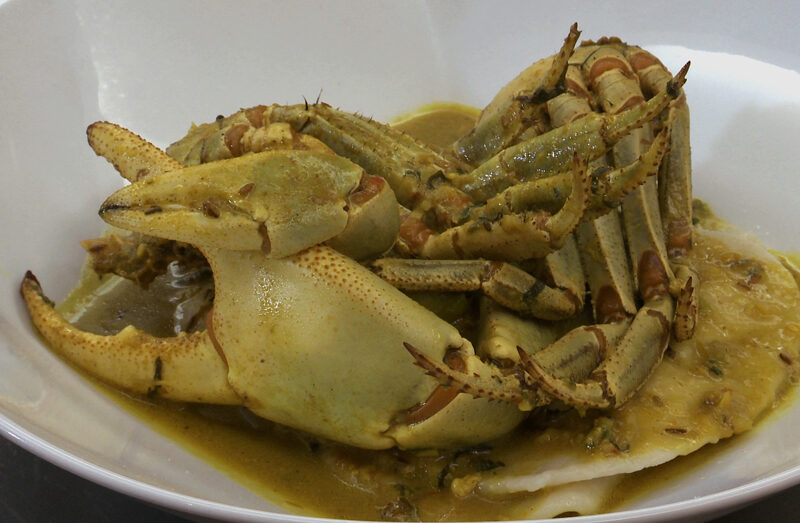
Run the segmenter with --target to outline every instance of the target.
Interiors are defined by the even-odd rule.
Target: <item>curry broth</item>
[[[474,492],[469,485],[450,489],[453,480],[504,466],[490,446],[455,452],[366,451],[324,441],[256,417],[243,408],[181,404],[147,398],[132,397],[98,384],[118,404],[223,473],[292,513],[350,519],[497,520],[517,518],[544,500],[549,491],[492,498]],[[209,274],[169,275],[154,282],[146,292],[118,277],[97,278],[88,268],[81,283],[58,310],[81,328],[100,333],[114,333],[128,322],[162,336],[170,336],[177,330],[203,327],[191,318],[202,318],[203,308],[213,290]],[[396,126],[441,148],[469,129],[477,113],[474,109],[448,104],[440,107],[432,106],[416,116],[400,121]],[[599,510],[609,511],[699,465],[721,450],[706,450],[650,470],[629,475],[613,493],[602,498]],[[584,416],[566,415],[546,421],[549,425],[565,429],[549,441],[549,452],[585,447],[584,436],[591,429],[597,414]],[[492,445],[498,449],[519,446],[541,431],[542,418],[534,416],[512,434]],[[794,356],[800,346],[799,335],[785,341],[794,344]],[[722,267],[726,260],[711,260],[710,266]],[[740,372],[757,372],[758,368],[748,367]],[[700,217],[710,222],[714,218],[708,213]],[[700,322],[713,320],[701,314]]]

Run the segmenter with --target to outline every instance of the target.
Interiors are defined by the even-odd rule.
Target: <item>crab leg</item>
[[[697,320],[697,309],[696,284],[698,280],[697,274],[685,265],[678,265],[676,272],[676,281],[683,282],[683,286],[679,289],[677,297],[675,313],[673,321],[673,336],[676,341],[682,341],[690,339],[693,335]]]
[[[692,224],[691,170],[690,127],[690,117],[685,95],[682,91],[669,108],[669,119],[673,128],[670,152],[665,160],[660,177],[660,202],[662,218],[664,223],[667,249],[671,258],[686,258],[691,248]],[[625,52],[627,57],[640,79],[645,94],[652,95],[662,89],[669,80],[670,74],[660,61],[650,53],[638,47],[627,46]]]
[[[672,298],[666,292],[649,298],[637,313],[621,341],[592,374],[592,379],[602,384],[605,398],[610,406],[619,406],[628,400],[641,386],[660,362],[669,342],[674,306]],[[655,277],[655,267],[652,271],[642,277]]]
[[[400,241],[405,243],[411,251],[424,258],[441,259],[484,258],[511,261],[519,261],[543,257],[561,247],[566,238],[580,222],[589,203],[590,187],[585,164],[575,157],[572,175],[572,191],[559,211],[552,215],[544,211],[504,215],[492,220],[478,218],[448,229],[438,234],[426,226],[424,222],[413,213],[405,218],[400,228]]]
[[[580,303],[580,307],[575,311],[577,315],[583,307],[585,298],[586,284],[584,272],[581,266],[579,249],[574,234],[570,234],[560,249],[544,257],[539,263],[540,269],[545,274],[544,278],[553,288],[562,289],[570,295],[576,297],[576,301]]]
[[[51,347],[82,369],[105,382],[135,393],[154,395],[174,400],[220,404],[241,404],[241,400],[228,383],[227,366],[205,331],[188,334],[182,333],[172,338],[156,338],[129,325],[117,334],[107,336],[90,333],[75,328],[55,311],[52,302],[45,296],[39,283],[33,274],[28,271],[21,285],[21,292],[34,325]]]
[[[600,319],[614,322],[575,329],[554,344],[531,355],[519,348],[518,357],[533,382],[517,377],[515,383],[491,375],[469,374],[437,362],[425,362],[415,355],[419,365],[440,380],[471,394],[499,399],[501,390],[523,391],[513,396],[515,401],[530,401],[530,390],[542,389],[548,395],[582,408],[593,407],[603,408],[621,405],[634,394],[659,362],[668,343],[675,305],[669,293],[671,274],[661,233],[654,179],[626,197],[623,206],[628,241],[637,277],[636,287],[645,303],[632,320],[627,319],[634,309],[629,283],[626,293],[624,281],[619,284],[612,279],[622,266],[594,264],[600,277],[595,278],[595,286],[605,285],[613,293],[592,292],[600,298],[596,314]],[[614,49],[600,47],[589,50],[582,65],[607,112],[631,111],[647,105],[635,82],[634,75],[622,57],[614,55]],[[639,145],[648,132],[645,128],[617,142],[613,156],[618,167],[635,161],[639,154]],[[561,113],[566,119],[570,111],[579,112],[582,105],[575,96],[562,100]],[[616,228],[607,238],[621,238],[615,214],[609,214],[612,218],[600,221],[599,226],[611,231]],[[678,311],[687,310],[691,288],[691,281],[679,296]],[[598,229],[587,228],[584,233],[585,242],[599,241]],[[617,252],[615,258],[625,260],[624,254]],[[481,199],[462,186],[476,200]],[[616,251],[621,251],[621,242],[617,242]],[[570,362],[562,368],[557,362]]]
[[[665,128],[656,138],[646,153],[629,164],[617,169],[594,165],[590,175],[592,194],[584,220],[600,216],[618,207],[624,197],[657,173],[662,159],[667,149],[669,129]],[[471,219],[494,216],[522,211],[530,208],[557,209],[561,207],[566,197],[571,192],[571,176],[567,173],[560,173],[552,176],[514,185],[486,201],[484,205],[473,207],[469,214]]]
[[[381,278],[404,291],[481,291],[500,304],[523,314],[550,320],[563,319],[577,314],[583,307],[583,280],[578,259],[577,248],[573,240],[566,242],[566,246],[548,256],[555,267],[562,270],[556,272],[563,287],[549,285],[521,269],[507,263],[482,260],[454,260],[450,261],[418,259],[383,258],[373,262],[372,267]],[[570,262],[559,263],[565,256],[576,262],[579,274],[564,275]]]
[[[672,288],[672,294],[679,297],[673,332],[678,341],[691,338],[696,323],[697,305],[694,293],[687,291],[697,286],[698,278],[688,264],[688,257],[692,244],[692,201],[691,178],[690,117],[685,94],[681,89],[681,95],[670,104],[666,118],[672,128],[670,150],[661,167],[659,175],[659,199],[667,252],[670,263],[676,274],[676,281]],[[625,46],[625,54],[640,79],[645,94],[651,95],[660,90],[669,79],[670,73],[657,58],[650,53],[636,46]]]
[[[317,103],[313,105],[271,106],[263,113],[263,122],[286,122],[299,132],[313,136],[322,141],[337,153],[360,165],[368,172],[385,178],[401,204],[414,209],[420,202],[430,200],[428,194],[438,186],[437,179],[452,168],[450,163],[434,151],[418,142],[407,134],[371,119],[337,110],[324,103]],[[453,190],[451,196],[460,204],[469,201],[466,197]]]
[[[607,112],[618,112],[643,104],[644,98],[632,69],[622,54],[612,46],[599,46],[583,61],[583,70],[590,84],[597,93],[603,109]],[[652,246],[657,254],[660,262],[666,268],[669,281],[675,279],[670,270],[662,233],[657,196],[657,184],[655,179],[651,178],[624,199],[622,208],[628,237],[630,252],[641,252]],[[634,131],[619,141],[613,148],[614,161],[617,166],[632,163],[639,155],[640,147],[649,129],[642,128]],[[639,269],[637,256],[632,256],[634,273],[638,275]],[[634,231],[647,231],[650,237],[645,238],[640,234],[632,234]],[[629,244],[641,240],[641,246]]]
[[[567,403],[581,408],[592,407],[603,408],[609,406],[606,390],[600,381],[593,379],[592,371],[612,353],[613,348],[622,338],[630,324],[630,316],[635,313],[629,270],[617,213],[610,213],[600,218],[580,225],[577,233],[580,249],[593,299],[594,315],[599,324],[576,328],[545,349],[530,355],[520,349],[519,359],[524,369],[546,393]],[[550,362],[555,358],[562,358],[573,363],[565,369],[555,366]],[[554,373],[553,368],[560,369],[560,373]]]
[[[551,399],[539,390],[526,385],[525,378],[517,374],[504,374],[497,368],[484,363],[476,356],[461,357],[445,364],[431,358],[409,343],[404,343],[405,347],[415,360],[415,364],[446,387],[451,387],[459,392],[465,393],[477,398],[484,398],[513,404],[523,411],[529,411],[536,407],[548,404]]]
[[[526,69],[500,91],[481,113],[474,127],[464,136],[455,142],[452,147],[453,154],[467,165],[479,165],[500,151],[515,143],[525,131],[531,128],[536,129],[535,134],[540,134],[540,129],[546,118],[544,103],[562,90],[568,60],[581,34],[574,23],[558,54],[552,57],[535,63]]]
[[[633,284],[618,214],[614,212],[590,222],[584,223],[578,228],[577,235],[581,257],[592,297],[593,315],[598,324],[619,321],[636,313],[636,307],[633,295]]]
[[[636,310],[633,294],[633,282],[625,248],[619,214],[614,210],[580,225],[576,231],[579,250],[591,293],[594,318],[599,323],[619,322],[635,314]],[[571,61],[568,71],[568,91],[548,103],[552,123],[556,126],[564,125],[590,112],[592,99],[581,70],[587,55],[592,53],[592,48],[581,47]],[[661,148],[661,153],[656,155],[649,164],[657,166],[663,156],[663,149],[666,145],[666,135],[661,132],[644,157],[648,157]],[[609,170],[605,158],[599,158],[592,163],[597,170]],[[641,158],[629,166],[621,169],[626,170],[640,162]]]
[[[590,407],[603,408],[610,406],[607,392],[600,381],[592,379],[599,365],[608,358],[608,354],[622,338],[630,324],[630,319],[620,322],[579,327],[572,330],[545,349],[530,355],[521,348],[518,349],[520,361],[525,372],[533,378],[534,383],[549,395],[575,407],[584,408]]]
[[[635,129],[659,115],[671,100],[678,96],[688,68],[688,62],[675,77],[671,79],[666,88],[647,102],[617,114],[607,114],[589,113],[566,126],[556,128],[549,132],[508,148],[467,174],[449,174],[451,183],[462,190],[476,202],[482,202],[510,186],[523,181],[545,177],[564,170],[575,153],[590,161],[604,154],[608,148]]]
[[[592,112],[593,99],[585,82],[579,64],[572,63],[573,58],[571,58],[566,73],[566,91],[558,96],[547,101],[547,109],[552,125],[558,127],[566,125],[583,116]]]
[[[600,325],[578,327],[544,349],[538,349],[533,353],[518,348],[518,359],[535,384],[549,395],[581,408],[610,406],[608,386],[592,376],[599,363],[614,354],[614,348],[623,338],[631,322],[629,318],[636,310],[632,294],[633,290],[618,217],[615,211],[592,221],[581,224],[578,230],[578,238],[592,293],[595,316]],[[555,109],[554,125],[565,123],[590,110],[588,96],[576,95],[571,87],[570,91],[551,101],[549,105]],[[537,329],[533,332],[537,337],[541,332]],[[562,367],[556,362],[565,362]],[[638,324],[636,332],[642,328]]]
[[[667,260],[658,210],[655,180],[651,179],[624,199],[622,209],[628,247],[633,264],[636,287],[645,304],[636,314],[630,327],[621,340],[593,373],[593,379],[602,384],[606,399],[611,406],[621,405],[634,394],[660,361],[669,341],[674,305],[668,290],[672,276]],[[585,65],[590,81],[597,89],[601,102],[607,111],[641,103],[643,97],[624,57],[609,47],[601,47]],[[633,135],[615,148],[615,162],[626,162],[636,155],[641,138]]]
[[[463,362],[449,365],[433,360],[408,343],[405,348],[414,356],[416,364],[441,383],[478,398],[486,398],[516,404],[522,411],[548,404],[554,397],[575,406],[604,408],[611,405],[606,392],[601,383],[595,380],[586,380],[591,376],[611,346],[618,342],[628,327],[628,321],[611,324],[578,327],[545,348],[530,354],[521,347],[517,347],[518,357],[527,376],[514,373],[503,374],[495,368],[482,363],[474,356],[470,356],[469,370]]]

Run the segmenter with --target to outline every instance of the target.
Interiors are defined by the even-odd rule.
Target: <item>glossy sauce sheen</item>
[[[263,420],[240,408],[188,405],[132,398],[101,386],[117,403],[222,472],[291,513],[339,518],[374,519],[416,516],[424,520],[499,520],[523,517],[544,501],[547,492],[493,498],[473,493],[457,498],[448,487],[454,478],[503,468],[503,464],[534,435],[541,436],[540,419],[534,417],[518,431],[492,446],[496,450],[476,449],[468,453],[438,452],[364,451],[326,442]],[[772,376],[770,390],[782,392],[796,373],[800,346],[800,327],[796,313],[800,304],[791,303],[782,309],[756,299],[745,313],[748,319],[763,321],[765,326],[759,341],[767,355],[762,358],[747,358],[747,352],[725,348],[752,345],[750,338],[729,337],[726,347],[704,342],[702,337],[676,348],[644,392],[648,395],[631,402],[646,405],[637,409],[626,406],[617,415],[620,426],[616,435],[620,441],[633,441],[652,421],[663,402],[675,398],[676,386],[669,379],[689,367],[698,386],[708,388],[704,417],[689,409],[685,425],[643,438],[664,445],[687,438],[690,430],[700,432],[720,421],[709,404],[731,404],[723,437],[747,429],[775,403],[771,395],[748,396],[745,377]],[[112,276],[100,281],[91,273],[58,309],[84,329],[102,333],[115,332],[130,322],[160,335],[169,336],[185,318],[175,318],[176,303],[190,310],[200,294],[210,292],[208,280],[198,288],[181,286],[162,278],[145,291]],[[397,126],[441,148],[469,129],[476,114],[474,110],[448,105],[401,122]],[[696,266],[701,278],[744,288],[754,268],[743,258],[698,233]],[[607,511],[624,505],[625,500],[642,493],[642,484],[652,489],[702,461],[707,451],[643,472],[627,476],[623,487],[594,501],[595,510]],[[600,446],[589,452],[584,441],[597,416],[590,414],[586,417],[566,416],[556,422],[538,453],[567,452],[589,461],[604,453],[620,451]],[[703,312],[702,306],[716,298],[701,294],[700,332],[716,332],[741,318]],[[713,229],[723,227],[707,212],[699,225]],[[780,345],[791,363],[776,357],[776,347]],[[751,336],[751,330],[738,335]]]

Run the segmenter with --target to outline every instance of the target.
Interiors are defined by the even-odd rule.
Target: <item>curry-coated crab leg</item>
[[[668,276],[658,256],[652,262],[653,254],[658,252],[658,227],[654,225],[652,215],[653,208],[644,206],[642,199],[634,199],[627,219],[632,223],[636,210],[645,216],[637,221],[649,225],[650,234],[633,229],[630,239],[633,257],[641,258],[638,282],[645,305],[631,322],[629,315],[635,311],[629,279],[618,277],[620,270],[627,272],[627,262],[621,241],[614,242],[615,237],[621,238],[616,213],[585,226],[583,236],[585,252],[609,256],[605,263],[586,255],[595,305],[596,318],[603,323],[574,329],[548,347],[531,354],[520,346],[518,350],[519,361],[534,383],[526,383],[528,390],[538,388],[568,404],[582,408],[596,407],[603,408],[622,404],[637,390],[658,362],[669,338],[669,323],[672,317],[672,300],[667,291]],[[435,362],[422,361],[418,363],[430,373],[468,392],[479,395],[490,389],[496,397],[498,392],[492,389],[477,376],[470,377]],[[613,70],[600,85],[599,90],[608,110],[614,95],[624,95],[629,86],[615,91],[616,74]],[[618,146],[617,162],[627,162],[637,151],[639,136],[634,137]],[[570,112],[577,112],[589,106],[577,98],[565,101],[572,106],[560,112],[560,118],[570,119]],[[608,82],[609,75],[614,81]]]
[[[607,280],[597,283],[591,280],[595,287],[602,283],[603,294],[596,297],[594,310],[599,323],[575,328],[546,349],[530,358],[522,349],[519,354],[522,366],[535,383],[549,395],[558,399],[567,404],[581,408],[604,408],[616,405],[609,397],[609,384],[599,377],[601,369],[610,366],[605,362],[615,353],[617,344],[621,342],[624,336],[630,336],[631,316],[621,303],[618,291],[619,282]],[[581,372],[565,376],[554,374],[540,362],[545,357],[566,357],[579,348],[590,353],[594,359],[594,366],[590,369],[581,367]]]
[[[681,90],[681,95],[665,109],[663,125],[676,128],[674,139],[670,131],[671,149],[661,166],[657,188],[655,181],[646,182],[637,198],[647,198],[648,205],[654,206],[660,204],[659,220],[666,219],[669,223],[653,225],[653,232],[665,240],[657,239],[654,244],[663,247],[658,250],[661,262],[666,266],[670,281],[670,291],[674,297],[680,297],[674,320],[674,336],[679,340],[688,339],[692,335],[696,321],[697,307],[694,291],[698,279],[688,264],[688,255],[691,244],[691,211],[674,211],[685,206],[675,202],[691,201],[690,161],[688,147],[688,107],[685,102],[685,96]],[[642,102],[644,95],[634,77],[635,69],[623,55],[617,41],[613,40],[608,44],[598,45],[583,64],[592,83],[597,82],[596,89],[600,94],[606,111]],[[652,55],[637,53],[627,55],[637,57],[639,68],[648,80],[641,82],[643,86],[649,85],[651,92],[656,88],[656,78],[663,84],[668,72]],[[627,162],[637,154],[637,143],[632,139],[633,133],[614,148],[618,162]],[[665,211],[666,206],[675,212]],[[673,240],[668,239],[673,233]]]
[[[659,180],[661,213],[664,224],[667,248],[671,258],[686,258],[691,248],[692,228],[691,162],[689,110],[685,94],[682,90],[680,95],[669,105],[669,118],[673,129],[670,152],[664,162]],[[651,96],[660,90],[669,79],[670,73],[657,58],[647,51],[635,46],[626,46],[625,55],[640,79],[644,93]]]
[[[575,328],[546,349],[532,355],[520,348],[519,355],[522,366],[535,382],[549,394],[570,405],[582,408],[611,406],[609,383],[604,382],[603,369],[609,366],[616,347],[627,334],[636,306],[633,299],[633,286],[618,217],[615,211],[583,224],[576,231],[583,263],[592,295],[593,312],[597,324]],[[559,125],[567,122],[590,109],[587,97],[580,91],[571,90],[562,96],[562,100],[554,101],[559,110],[555,112],[554,125]],[[579,346],[586,351],[588,359],[585,365],[574,367],[574,373],[566,376],[554,374],[542,363],[548,358],[557,358],[563,355],[573,355]],[[616,144],[615,149],[626,147],[627,137]],[[618,154],[618,166],[623,163]],[[638,129],[631,134],[637,135]],[[597,159],[602,164],[604,159]]]
[[[661,167],[659,175],[659,199],[667,252],[676,277],[672,292],[691,296],[686,300],[681,301],[676,311],[674,334],[678,340],[688,339],[692,336],[696,322],[697,306],[693,289],[699,284],[697,274],[691,269],[688,259],[692,246],[692,198],[691,175],[690,120],[689,110],[685,93],[681,89],[681,94],[669,106],[662,120],[667,120],[671,128],[670,150]],[[660,90],[669,79],[670,73],[654,55],[636,46],[624,45],[624,54],[637,74],[645,94],[652,95]]]
[[[658,364],[669,341],[674,308],[674,304],[669,293],[670,275],[661,230],[654,184],[649,182],[653,187],[649,192],[647,184],[626,197],[623,203],[623,214],[628,245],[636,276],[636,287],[644,303],[619,342],[613,345],[587,381],[580,383],[555,378],[539,365],[536,359],[520,354],[523,365],[528,373],[534,376],[537,384],[550,394],[574,405],[605,408],[620,405],[632,396]],[[619,53],[609,48],[601,48],[589,56],[583,68],[606,112],[642,102],[642,98],[632,74],[625,74],[626,63]],[[616,162],[627,162],[638,153],[639,138],[635,134],[617,145],[614,152]]]
[[[636,306],[633,295],[633,285],[617,204],[612,211],[591,220],[587,220],[578,227],[576,235],[582,262],[592,298],[593,315],[596,322],[602,324],[623,321],[635,314]],[[562,126],[592,111],[593,98],[586,83],[582,69],[584,61],[590,50],[583,45],[571,59],[568,74],[567,91],[549,102],[548,108],[553,126]],[[666,147],[666,135],[661,132],[645,156],[650,156],[655,148]],[[601,171],[610,169],[604,157],[594,161],[593,167]],[[654,160],[659,163],[664,153],[657,156]]]
[[[645,348],[650,346],[650,315],[645,310],[641,319],[630,322],[635,309],[630,282],[625,286],[626,278],[621,278],[623,285],[606,274],[609,266],[617,272],[627,270],[627,259],[620,241],[616,252],[593,253],[609,257],[605,264],[597,260],[596,265],[606,270],[588,270],[598,324],[577,327],[555,340],[547,334],[549,328],[534,320],[517,318],[496,310],[482,310],[482,322],[493,322],[482,335],[492,347],[487,357],[509,361],[519,369],[500,379],[493,368],[470,374],[441,362],[434,361],[419,355],[409,347],[419,365],[443,384],[472,395],[527,405],[540,406],[556,398],[569,405],[581,408],[605,408],[623,403],[646,377],[643,370],[631,364],[637,360],[641,347],[634,342],[642,337]],[[607,241],[582,246],[599,249],[615,242]],[[616,218],[616,214],[610,214],[591,223],[601,222],[608,217]],[[624,341],[627,345],[624,352],[616,347]],[[516,351],[510,352],[509,345],[516,346]],[[652,359],[643,358],[646,366]],[[604,274],[599,279],[594,272]],[[625,374],[630,369],[633,375]]]
[[[517,261],[543,257],[561,248],[565,240],[581,221],[590,201],[591,188],[585,163],[576,157],[573,164],[571,191],[560,209],[553,214],[543,210],[518,212],[489,218],[480,217],[437,233],[431,229],[414,212],[405,218],[400,227],[399,241],[406,245],[411,252],[422,258],[440,259],[483,258]]]
[[[529,354],[521,345],[517,346],[518,360],[522,363],[505,374],[497,368],[481,363],[476,356],[471,356],[469,366],[461,359],[452,358],[442,363],[429,357],[410,344],[406,344],[406,349],[414,356],[416,364],[443,385],[477,398],[483,398],[511,403],[523,411],[549,404],[554,399],[558,399],[569,405],[583,408],[594,407],[605,408],[622,403],[609,402],[607,390],[595,376],[607,358],[611,347],[618,343],[630,329],[628,321],[614,323],[579,327],[572,330],[542,350]]]
[[[629,232],[629,242],[634,241],[645,231],[651,236],[637,250],[643,250],[647,246],[654,246],[660,263],[665,269],[672,295],[679,298],[673,319],[673,334],[678,341],[692,336],[696,313],[694,290],[695,278],[691,278],[687,264],[680,264],[682,280],[671,273],[675,258],[669,251],[664,235],[665,230],[660,220],[665,213],[659,202],[663,204],[664,200],[656,196],[663,194],[662,185],[666,182],[662,175],[659,180],[648,180],[641,188],[626,198],[622,207],[626,228]],[[611,45],[600,45],[590,54],[582,66],[598,94],[604,109],[608,111],[618,110],[644,101],[644,94],[640,88],[634,68],[620,50]],[[615,146],[614,153],[615,163],[627,163],[638,154],[640,145],[649,133],[649,125],[639,131],[638,142],[636,133],[632,133]],[[662,124],[671,128],[673,112],[665,108],[666,120]],[[638,258],[633,255],[634,273],[639,274]],[[640,222],[639,217],[649,220],[645,227]],[[665,162],[669,161],[670,156],[666,156]],[[661,72],[670,75],[665,69]],[[679,147],[683,145],[670,142]],[[685,282],[682,286],[677,281]],[[632,251],[638,247],[631,246]],[[661,173],[665,170],[662,164]]]
[[[592,297],[593,314],[597,324],[577,327],[557,341],[534,356],[528,356],[524,350],[519,350],[519,359],[526,372],[550,395],[568,404],[582,408],[593,407],[604,407],[609,405],[606,389],[594,374],[599,365],[612,354],[613,349],[626,333],[637,310],[633,297],[633,286],[617,213],[613,212],[592,221],[581,224],[577,232],[581,257]],[[579,371],[567,376],[553,374],[542,362],[544,358],[566,357],[582,349],[595,356],[595,366],[591,368],[579,367]]]
[[[685,250],[681,258],[683,263],[677,263],[676,252],[670,253],[661,230],[665,231],[660,222],[660,218],[664,213],[662,208],[660,213],[654,211],[649,213],[629,212],[630,200],[635,198],[641,200],[640,204],[654,209],[659,207],[656,195],[658,190],[656,180],[648,180],[644,185],[628,198],[623,206],[623,212],[631,216],[646,216],[654,222],[642,230],[652,231],[653,237],[650,243],[656,246],[660,261],[667,269],[672,295],[682,297],[675,319],[675,334],[678,340],[690,337],[694,325],[696,310],[693,295],[693,288],[697,278],[692,276],[685,259]],[[645,95],[640,88],[634,69],[617,46],[604,44],[587,46],[587,54],[582,63],[582,67],[588,80],[596,92],[605,111],[619,111],[636,104],[642,104]],[[614,147],[614,159],[617,164],[624,164],[633,160],[639,153],[641,143],[647,139],[649,134],[649,126],[645,126],[627,136]],[[671,127],[672,110],[664,110],[669,115],[663,125]],[[671,269],[674,265],[680,269],[680,278],[675,279]],[[658,184],[659,190],[664,182],[663,175]],[[662,77],[670,74],[661,68]],[[637,272],[636,261],[634,257],[634,271]],[[663,164],[660,172],[664,172]],[[686,144],[676,144],[680,147]],[[663,191],[657,193],[662,196]]]
[[[573,316],[582,310],[584,302],[584,281],[575,241],[570,237],[562,248],[550,254],[544,259],[548,266],[552,285],[509,263],[479,259],[469,260],[437,260],[402,258],[381,258],[372,263],[372,268],[381,278],[403,291],[445,291],[450,292],[481,291],[498,303],[522,314],[542,319],[555,320]]]
[[[589,84],[597,96],[601,106],[605,112],[614,114],[642,104],[644,99],[633,69],[622,54],[613,47],[600,45],[592,48],[582,63],[582,68]],[[650,232],[654,237],[648,240],[648,245],[654,246],[660,262],[666,269],[670,282],[674,279],[669,264],[663,236],[657,197],[657,180],[651,178],[624,199],[622,209],[625,216],[626,229],[636,228]],[[639,157],[642,142],[649,139],[649,125],[633,131],[621,139],[612,149],[614,162],[617,166],[630,164]],[[651,207],[653,212],[641,212],[639,206],[629,213],[630,203],[634,199],[639,200],[639,205]],[[635,275],[638,271],[638,259],[633,257],[633,271]],[[653,223],[641,224],[643,219],[651,220]]]
[[[593,316],[597,323],[605,323],[621,321],[635,314],[636,306],[633,295],[633,285],[619,217],[616,212],[580,225],[577,236],[581,258],[592,297]]]
[[[485,363],[478,356],[453,353],[442,362],[432,358],[410,343],[404,343],[405,348],[414,358],[415,364],[440,383],[440,386],[450,389],[455,393],[464,393],[476,398],[481,398],[513,404],[521,411],[529,411],[535,408],[549,404],[553,399],[543,392],[539,387],[535,387],[525,375],[515,369],[508,373]]]
[[[694,289],[698,283],[697,274],[691,269],[688,259],[692,241],[691,151],[689,141],[689,111],[685,94],[681,88],[679,96],[666,108],[660,118],[654,120],[654,127],[669,125],[670,129],[670,149],[659,170],[658,195],[665,240],[665,247],[670,264],[676,276],[671,282],[671,294],[687,296],[686,289]],[[624,55],[628,69],[636,73],[644,95],[653,97],[671,78],[670,73],[657,58],[650,53],[636,46],[630,46],[615,38],[602,38],[592,49],[617,56],[613,60],[621,62],[620,55]],[[676,314],[675,333],[677,339],[685,339],[691,336],[696,322],[697,305],[694,298],[689,298],[685,307],[680,306]]]
[[[594,371],[625,333],[630,324],[630,319],[626,318],[610,323],[575,327],[560,335],[554,333],[565,330],[562,326],[558,331],[550,324],[509,314],[495,307],[482,306],[482,321],[485,325],[481,332],[478,346],[484,356],[496,361],[507,361],[506,367],[517,369],[517,374],[523,369],[524,389],[528,391],[537,390],[539,395],[549,401],[555,398],[569,405],[582,408],[602,402],[604,392],[599,383],[589,381]],[[558,384],[569,383],[579,389],[593,388],[595,400],[593,404],[586,404],[574,390],[569,394],[561,394],[558,386],[547,389],[541,385],[551,380]],[[452,375],[448,378],[457,383],[467,378]],[[537,373],[530,370],[534,365]]]
[[[658,173],[661,161],[668,149],[669,127],[665,127],[659,134],[645,153],[630,163],[616,169],[610,168],[603,163],[599,164],[595,161],[590,165],[591,195],[589,206],[584,215],[584,221],[599,217],[618,207],[624,197],[646,181],[650,177]],[[560,173],[555,175],[511,186],[500,194],[489,199],[484,204],[470,208],[469,215],[472,219],[512,213],[524,208],[539,208],[550,210],[560,208],[572,188],[570,173]]]
[[[524,132],[530,136],[541,133],[547,119],[545,108],[546,101],[563,91],[568,60],[580,35],[576,24],[572,25],[559,52],[552,57],[535,63],[521,72],[516,78],[507,84],[483,110],[472,129],[452,145],[452,153],[466,165],[477,166],[490,158],[500,151],[517,142]],[[532,128],[533,134],[527,131]]]
[[[566,126],[559,127],[525,142],[507,148],[469,173],[449,175],[450,182],[468,195],[476,202],[482,202],[509,187],[523,181],[545,177],[564,170],[569,166],[573,155],[577,154],[590,161],[602,155],[614,144],[632,131],[658,116],[671,100],[678,96],[690,64],[687,63],[668,83],[665,89],[643,104],[638,105],[617,114],[588,113]]]
[[[641,230],[652,231],[652,244],[658,247],[659,260],[667,269],[671,295],[677,299],[672,329],[674,337],[678,342],[692,337],[697,319],[697,308],[695,288],[698,283],[697,275],[689,265],[688,256],[691,245],[691,211],[687,218],[686,212],[666,212],[664,206],[676,209],[672,195],[679,201],[691,201],[691,164],[689,156],[688,131],[688,108],[683,91],[665,110],[661,125],[670,127],[670,150],[660,168],[658,184],[653,179],[644,184],[639,193],[635,193],[628,199],[639,198],[642,204],[661,212],[653,211],[647,214],[653,221],[652,226]],[[599,59],[594,63],[603,63],[600,70],[609,70],[599,77],[605,79],[617,73],[617,78],[604,81],[609,87],[598,89],[607,94],[608,101],[621,105],[640,102],[645,93],[640,90],[639,83],[629,79],[632,72],[637,71],[618,50],[612,46],[604,45],[593,55]],[[628,161],[636,152],[637,143],[627,138],[614,153],[620,161]],[[669,72],[659,63],[657,76],[663,82]],[[639,211],[632,212],[623,204],[623,213],[639,216]],[[685,115],[675,108],[676,104],[686,110]],[[620,79],[617,71],[621,71],[625,79]],[[674,125],[677,139],[671,134]],[[653,75],[646,75],[651,79],[643,85],[653,81]],[[672,241],[669,237],[670,233],[676,236]],[[669,220],[669,224],[662,223],[664,219]],[[655,89],[650,84],[650,93]]]

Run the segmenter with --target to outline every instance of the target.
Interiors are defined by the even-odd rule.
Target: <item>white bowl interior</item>
[[[192,121],[200,122],[258,103],[292,103],[315,98],[386,121],[432,101],[455,101],[480,106],[529,62],[555,52],[573,21],[579,21],[585,39],[615,34],[652,50],[674,71],[690,58],[692,64],[686,89],[691,104],[695,194],[709,202],[720,215],[782,250],[800,249],[797,197],[800,191],[796,137],[800,135],[800,37],[793,28],[800,12],[794,5],[754,6],[746,2],[671,2],[669,7],[631,5],[627,2],[480,3],[476,2],[278,2],[150,1],[119,3],[78,0],[68,2],[0,1],[0,100],[0,172],[4,186],[0,259],[0,430],[28,449],[79,474],[140,498],[190,513],[221,518],[268,519],[281,510],[222,475],[127,414],[64,365],[34,335],[17,290],[25,270],[33,269],[52,298],[61,299],[75,282],[84,254],[76,242],[104,229],[95,209],[121,182],[85,143],[85,127],[94,120],[114,120],[162,146],[183,135]],[[795,407],[743,439],[717,458],[633,504],[631,517],[701,516],[800,481],[800,448],[784,436],[800,431],[800,407]]]

